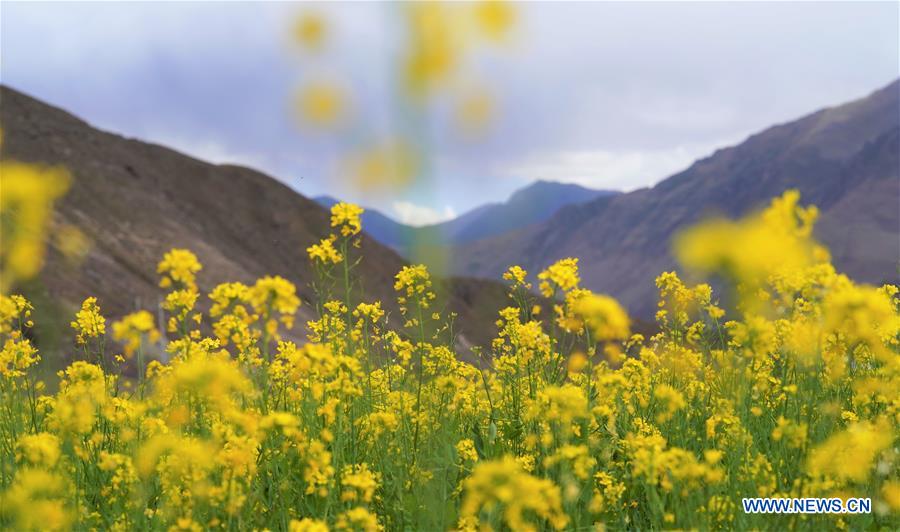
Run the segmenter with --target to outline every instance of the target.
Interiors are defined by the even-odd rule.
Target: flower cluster
[[[77,343],[84,344],[91,338],[98,338],[105,335],[106,331],[106,321],[100,312],[100,308],[95,297],[90,297],[85,299],[80,310],[76,313],[75,320],[71,322],[71,327],[77,331]]]
[[[365,210],[356,205],[347,203],[338,203],[331,208],[331,227],[339,229],[342,236],[351,236],[359,234],[361,230],[361,224],[360,217]]]
[[[360,230],[359,210],[345,205],[334,211],[337,233],[308,249],[316,277],[306,331],[286,339],[303,295],[283,276],[220,284],[208,292],[209,312],[203,313],[196,276],[202,267],[193,252],[173,249],[160,263],[168,334],[163,346],[151,312],[139,311],[112,322],[111,334],[138,367],[111,363],[105,351],[106,321],[95,298],[87,298],[72,323],[82,357],[58,373],[58,382],[46,386],[38,376],[47,374],[31,333],[33,307],[24,297],[0,295],[0,529],[107,529],[120,530],[284,529],[295,531],[417,529],[421,530],[758,529],[900,528],[900,299],[897,288],[859,285],[835,271],[810,235],[815,209],[800,207],[792,191],[750,219],[694,229],[678,245],[690,266],[730,278],[738,301],[721,306],[709,284],[686,284],[675,271],[657,277],[660,299],[655,331],[630,336],[631,320],[615,299],[582,288],[576,259],[562,259],[537,275],[540,295],[533,292],[527,271],[515,265],[505,275],[512,303],[498,312],[496,337],[477,362],[451,331],[452,314],[445,311],[426,266],[407,265],[395,276],[396,304],[360,300],[346,251]],[[740,513],[739,498],[754,497],[871,497],[872,514],[770,515]],[[772,250],[753,248],[771,240],[794,246],[778,261],[761,258]],[[392,327],[391,308],[402,311],[402,327]],[[541,317],[540,304],[551,304],[554,313]]]

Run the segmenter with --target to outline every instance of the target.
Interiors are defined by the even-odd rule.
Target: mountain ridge
[[[564,207],[591,201],[597,198],[617,195],[619,191],[591,189],[577,184],[538,180],[513,192],[505,202],[490,202],[474,208],[446,222],[421,226],[410,226],[395,220],[376,209],[367,208],[362,218],[368,225],[367,231],[375,239],[404,255],[409,251],[408,247],[416,242],[438,242],[446,246],[460,245],[495,236],[526,226],[542,222]],[[312,198],[327,208],[340,200],[323,195]]]
[[[454,250],[454,272],[480,276],[495,275],[514,262],[536,272],[564,256],[580,257],[585,286],[618,297],[636,314],[647,318],[654,310],[653,278],[660,272],[676,267],[668,248],[673,232],[710,214],[736,217],[758,208],[788,188],[800,189],[803,203],[819,204],[823,215],[816,234],[835,252],[835,265],[860,280],[874,282],[896,279],[896,263],[900,255],[900,218],[898,204],[900,181],[895,140],[900,123],[899,82],[895,82],[853,102],[819,110],[796,120],[769,127],[734,146],[722,148],[654,186],[561,209],[546,222],[497,238],[488,239]],[[839,216],[847,216],[850,208],[845,205],[839,211],[829,212],[832,206],[848,201],[868,203],[868,209],[858,214],[855,234],[842,231]]]
[[[263,275],[281,275],[294,283],[304,303],[298,312],[298,326],[291,335],[302,341],[304,321],[314,318],[310,285],[313,276],[305,249],[330,233],[329,213],[317,203],[262,172],[233,164],[219,165],[208,163],[171,149],[94,128],[88,122],[64,110],[42,102],[5,85],[0,85],[0,122],[4,136],[1,157],[28,163],[65,167],[72,177],[70,189],[55,205],[53,226],[74,225],[93,243],[80,266],[68,263],[54,246],[49,247],[45,266],[38,279],[23,287],[51,302],[60,302],[59,314],[65,316],[87,296],[97,296],[105,314],[114,319],[139,308],[155,309],[163,293],[157,286],[156,264],[169,249],[182,246],[195,252],[205,267],[197,276],[203,294],[222,281],[252,282]],[[493,319],[506,300],[503,284],[476,279],[435,279],[435,287],[444,294],[448,309],[458,313],[463,346],[484,345],[493,335]],[[381,300],[394,319],[400,319],[393,289],[393,277],[405,263],[399,255],[364,235],[361,240],[361,295],[366,301]]]

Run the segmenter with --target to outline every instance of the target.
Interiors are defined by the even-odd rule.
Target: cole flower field
[[[738,221],[712,220],[683,232],[674,243],[675,255],[690,274],[717,276],[726,291],[721,302],[708,284],[687,285],[674,271],[659,275],[658,333],[650,337],[630,333],[630,319],[615,299],[580,288],[577,258],[562,259],[534,276],[514,265],[505,274],[511,304],[496,317],[497,336],[472,364],[456,355],[452,315],[442,314],[426,267],[409,265],[396,274],[395,289],[402,316],[389,318],[379,301],[356,301],[353,290],[362,208],[342,203],[332,208],[332,233],[306,251],[317,274],[315,319],[306,324],[308,343],[284,341],[300,303],[295,287],[282,277],[263,277],[251,285],[229,282],[201,295],[195,283],[203,268],[190,250],[173,249],[159,261],[160,286],[165,292],[165,357],[150,359],[150,347],[162,342],[152,308],[109,323],[98,300],[88,297],[70,323],[78,337],[75,360],[50,384],[36,378],[41,356],[31,338],[33,306],[11,289],[40,268],[42,232],[17,233],[4,217],[3,292],[0,307],[0,527],[12,530],[400,530],[807,529],[842,528],[888,530],[900,529],[900,301],[897,287],[857,285],[830,265],[827,251],[811,237],[817,209],[800,205],[798,193],[788,190],[765,210]],[[63,178],[24,166],[4,167],[3,215],[22,217],[43,230],[52,200],[65,190]],[[745,515],[741,497],[871,497],[873,513],[856,515]],[[199,311],[201,297],[212,303],[208,314]]]

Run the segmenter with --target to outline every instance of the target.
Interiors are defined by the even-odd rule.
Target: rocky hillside
[[[546,222],[502,237],[480,241],[456,250],[455,272],[492,277],[514,262],[535,271],[564,256],[580,257],[584,283],[591,289],[618,296],[636,315],[651,315],[656,301],[653,280],[659,272],[675,267],[669,251],[673,232],[707,215],[720,214],[735,217],[764,205],[771,198],[790,188],[800,189],[804,203],[816,203],[822,211],[816,235],[831,248],[835,265],[859,281],[877,283],[897,280],[900,255],[900,138],[899,82],[895,82],[865,98],[814,113],[795,121],[770,128],[733,147],[722,149],[653,187],[564,208]]]
[[[267,175],[244,167],[210,164],[160,146],[97,130],[79,118],[4,86],[0,90],[0,123],[4,136],[2,158],[67,167],[73,178],[70,191],[57,205],[54,223],[75,225],[91,240],[91,248],[82,264],[72,267],[52,248],[40,279],[25,288],[44,301],[59,305],[60,321],[72,317],[69,313],[85,296],[96,295],[106,315],[114,318],[139,308],[156,309],[163,291],[157,287],[156,265],[166,250],[177,246],[194,250],[205,267],[199,275],[200,289],[206,291],[226,279],[250,283],[267,274],[284,276],[295,283],[305,303],[312,295],[308,285],[312,277],[305,248],[330,232],[328,211]],[[458,313],[463,345],[486,343],[493,334],[496,312],[506,301],[501,284],[471,279],[452,279],[438,284],[450,308]],[[381,299],[399,320],[393,301],[393,277],[405,262],[393,251],[365,236],[361,248],[365,258],[360,268],[366,300]],[[303,305],[297,322],[302,324],[311,317],[311,306]]]

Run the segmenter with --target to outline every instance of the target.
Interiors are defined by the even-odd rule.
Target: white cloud
[[[392,203],[392,208],[397,220],[405,225],[418,226],[428,225],[450,220],[456,217],[456,213],[453,208],[449,206],[445,206],[443,211],[405,201],[396,201]]]
[[[712,154],[716,149],[733,144],[728,142],[682,145],[671,148],[656,150],[591,150],[563,151],[533,156],[506,169],[505,174],[528,180],[545,180],[574,183],[593,188],[612,189],[626,191],[652,185],[688,167],[696,160]]]

